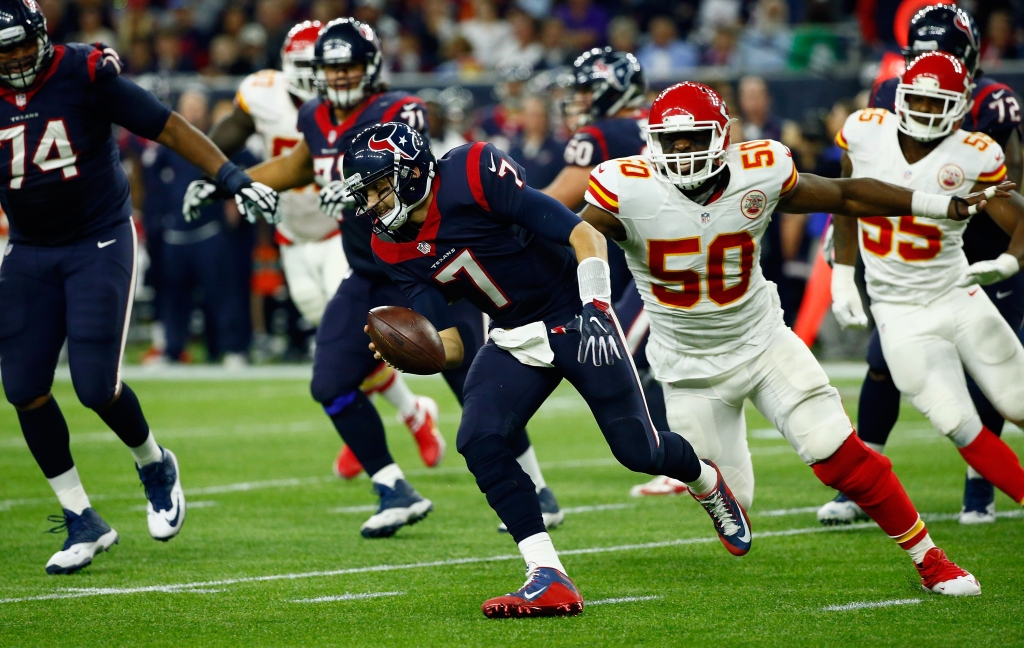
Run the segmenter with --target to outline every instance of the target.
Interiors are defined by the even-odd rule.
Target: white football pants
[[[1012,329],[979,286],[955,288],[927,305],[876,302],[870,306],[880,334],[883,352],[894,383],[919,411],[943,434],[950,437],[958,447],[964,447],[973,441],[981,431],[982,424],[967,390],[964,368],[968,371],[995,408],[1007,419],[1018,424],[1024,421],[1024,348]]]
[[[280,246],[282,266],[291,298],[304,318],[313,325],[318,325],[324,313],[327,303],[337,290],[343,278],[350,268],[343,250],[340,236],[334,236],[321,241],[289,244]]]
[[[750,361],[720,376],[708,379],[686,380],[664,385],[669,426],[691,443],[700,458],[712,461],[718,466],[730,488],[741,504],[748,510],[752,504],[754,491],[754,476],[746,435],[744,402],[748,397],[757,409],[777,428],[808,465],[831,457],[853,431],[853,426],[843,407],[840,396],[809,349],[788,327],[780,323],[779,329],[762,352]]]

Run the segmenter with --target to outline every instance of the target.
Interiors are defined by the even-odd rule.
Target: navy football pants
[[[634,281],[630,280],[619,299],[614,303],[614,308],[623,329],[630,351],[639,374],[645,397],[655,429],[662,430],[670,429],[667,418],[664,392],[661,383],[654,378],[646,353],[650,324],[643,310],[643,301],[637,289]]]
[[[354,402],[361,384],[380,364],[368,347],[371,338],[363,331],[369,310],[382,305],[411,306],[405,294],[391,281],[373,279],[354,272],[343,280],[337,292],[328,303],[323,318],[317,331],[311,391],[313,398],[324,406],[332,417],[344,411],[348,403]],[[444,377],[461,404],[463,400],[463,388],[472,358],[483,343],[484,335],[482,313],[467,302],[461,302],[451,307],[465,347],[466,361],[458,368],[444,372]],[[362,427],[352,432],[380,436],[368,444],[359,439],[346,438],[348,430],[339,428],[339,433],[370,475],[392,461],[386,450],[382,428]],[[529,447],[529,440],[523,428],[508,439],[510,449],[518,456]],[[380,456],[366,456],[360,449],[368,447]]]
[[[694,481],[701,473],[699,461],[691,446],[680,436],[671,432],[659,434],[653,427],[635,369],[627,358],[599,367],[580,363],[577,358],[580,336],[577,332],[549,335],[554,368],[526,366],[490,341],[479,351],[470,368],[466,383],[462,418],[457,439],[457,448],[465,457],[479,487],[517,542],[545,530],[530,480],[503,446],[507,436],[524,426],[563,379],[567,379],[587,402],[615,458],[630,470],[655,475],[664,474],[683,481]]]
[[[885,444],[898,418],[900,393],[889,375],[889,370],[881,348],[879,333],[875,329],[870,340],[867,355],[869,370],[862,389],[858,420],[858,435],[866,442],[881,445]],[[1020,273],[1002,282],[983,287],[993,303],[1012,328],[1018,332],[1018,336],[1024,341],[1024,273]],[[969,392],[984,425],[996,434],[1001,434],[1004,419],[984,395],[968,373],[966,377]]]
[[[119,372],[134,293],[136,240],[134,228],[129,221],[69,245],[49,247],[14,244],[0,267],[0,372],[6,397],[13,405],[24,405],[50,392],[61,346],[67,338],[71,379],[81,404],[94,409],[103,406],[113,398],[119,383]]]

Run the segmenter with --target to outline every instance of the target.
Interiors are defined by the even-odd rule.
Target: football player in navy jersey
[[[905,56],[908,62],[924,52],[937,50],[951,54],[963,61],[974,80],[973,105],[959,127],[965,131],[986,133],[1001,145],[1005,153],[1009,180],[1020,185],[1023,165],[1021,153],[1021,102],[1010,87],[983,75],[979,68],[980,33],[972,17],[960,7],[942,4],[925,7],[912,17]],[[870,340],[867,357],[869,368],[860,395],[858,434],[873,449],[882,452],[899,415],[900,393],[892,379],[882,351],[879,335],[875,329]],[[963,248],[969,263],[995,259],[1006,250],[1010,237],[986,214],[982,213],[972,218],[963,235]],[[959,521],[964,524],[995,522],[994,487],[969,466]],[[1020,335],[1024,334],[1024,276],[1017,274],[1006,280],[983,287],[1002,315]],[[825,524],[844,524],[868,519],[858,507],[841,493],[819,510],[818,519]],[[969,391],[984,425],[999,436],[1005,421],[967,374]],[[899,77],[879,82],[872,91],[871,106],[895,112],[895,100]],[[835,226],[849,228],[850,240],[856,240],[856,222],[851,219],[839,219]],[[861,312],[862,321],[839,322],[844,325],[866,326],[866,316]]]
[[[686,440],[674,433],[657,431],[651,422],[636,373],[611,304],[611,281],[605,237],[559,202],[525,184],[523,168],[491,144],[477,143],[460,146],[436,162],[421,136],[403,123],[376,124],[354,138],[343,161],[347,189],[360,206],[358,213],[373,226],[373,250],[382,267],[440,334],[449,370],[463,364],[465,344],[447,305],[465,299],[492,317],[490,338],[473,360],[465,383],[464,408],[456,443],[479,487],[518,545],[527,564],[527,581],[517,592],[485,601],[482,611],[489,617],[579,614],[584,603],[555,552],[530,481],[511,452],[507,437],[528,421],[563,378],[568,379],[588,402],[614,455],[625,467],[650,474],[667,474],[687,483],[711,516],[722,542],[730,552],[741,556],[749,550],[751,537],[747,516],[713,466],[699,460]]]
[[[48,574],[72,573],[88,565],[96,553],[108,550],[119,538],[91,506],[69,451],[69,429],[51,390],[57,359],[67,338],[71,379],[80,402],[93,410],[129,446],[148,499],[147,516],[150,535],[164,542],[178,534],[186,515],[176,456],[156,443],[133,391],[119,377],[135,288],[137,244],[128,183],[111,130],[113,123],[169,147],[218,180],[211,184],[222,193],[233,194],[248,217],[275,217],[278,194],[250,179],[180,115],[163,106],[154,96],[121,76],[121,63],[115,51],[103,45],[53,45],[48,37],[45,18],[35,0],[0,0],[0,204],[10,220],[10,239],[0,273],[0,371],[6,398],[15,406],[26,442],[64,509],[55,532],[67,529],[67,541],[45,566]]]
[[[252,177],[280,191],[318,182],[321,186],[321,208],[341,221],[342,241],[352,271],[329,302],[317,332],[311,391],[314,399],[321,404],[354,457],[370,477],[380,500],[379,510],[362,525],[361,534],[369,538],[392,536],[400,527],[420,520],[432,510],[432,503],[415,491],[389,453],[380,416],[359,385],[380,365],[366,346],[368,338],[363,331],[368,310],[379,305],[407,305],[407,300],[375,261],[370,247],[371,225],[367,219],[354,218],[341,181],[342,158],[355,135],[371,125],[396,120],[418,131],[426,129],[426,109],[421,99],[404,92],[386,92],[380,81],[381,47],[371,27],[348,17],[327,23],[315,42],[313,64],[320,96],[307,102],[299,109],[298,126],[304,137],[291,152],[248,170]],[[484,342],[482,314],[468,303],[454,306],[460,330],[472,352]],[[526,459],[533,482],[543,485],[543,478],[524,429],[509,440],[514,453]],[[564,515],[547,488],[545,518],[551,526],[558,525]],[[467,368],[444,373],[456,396],[461,400]]]

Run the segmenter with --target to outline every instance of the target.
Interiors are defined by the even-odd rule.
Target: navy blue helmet
[[[589,105],[576,107],[575,111],[569,106],[566,114],[575,114],[583,118],[582,122],[613,116],[622,109],[636,107],[642,104],[647,87],[645,77],[640,64],[636,57],[630,53],[615,51],[609,47],[592,49],[579,56],[573,63],[573,88],[576,93],[591,93]]]
[[[54,53],[53,46],[48,36],[45,18],[36,0],[0,0],[0,51],[10,51],[33,41],[38,45],[36,51],[30,55],[8,61],[0,65],[0,83],[16,89],[23,89],[31,86],[35,80],[51,63]]]
[[[368,25],[352,18],[341,18],[329,22],[319,34],[315,43],[312,62],[317,90],[324,99],[339,107],[347,109],[353,107],[378,88],[381,69],[382,51],[380,43],[373,29]],[[360,65],[364,65],[364,72],[360,81],[356,86],[345,89],[336,89],[327,83],[325,67],[332,66]]]
[[[435,171],[435,159],[420,133],[406,124],[397,121],[373,125],[359,133],[352,141],[343,158],[342,168],[347,193],[356,201],[357,215],[373,217],[373,231],[379,235],[385,235],[398,229],[405,224],[410,213],[420,205],[429,195]],[[385,200],[394,194],[394,205],[385,211]],[[374,204],[369,203],[368,190],[375,187]]]
[[[976,75],[979,66],[981,39],[980,31],[970,14],[955,5],[932,5],[919,10],[911,20],[906,48],[903,52],[908,64],[920,54],[930,51],[939,51],[948,53],[962,60],[972,77]]]

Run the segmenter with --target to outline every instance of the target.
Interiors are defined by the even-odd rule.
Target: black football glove
[[[221,168],[217,175],[217,183],[233,194],[241,214],[251,223],[255,223],[258,218],[262,217],[271,224],[277,224],[280,220],[279,207],[279,196],[276,191],[261,183],[253,181],[246,173],[230,162],[226,162]]]
[[[608,303],[596,299],[584,305],[582,313],[566,325],[555,329],[555,333],[565,333],[571,331],[579,331],[580,341],[578,351],[578,362],[582,364],[592,362],[595,367],[614,364],[616,359],[622,360],[624,353],[612,314],[611,307]]]

